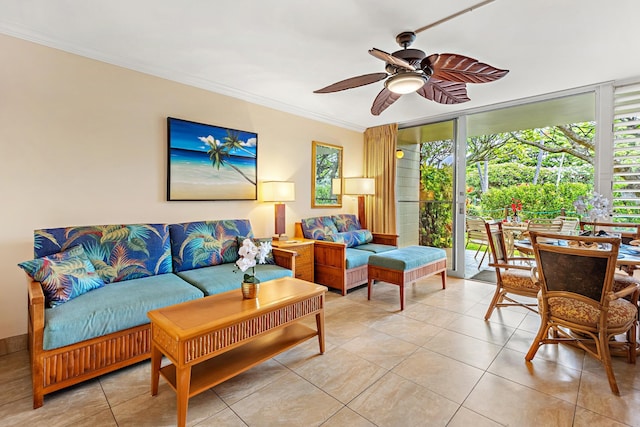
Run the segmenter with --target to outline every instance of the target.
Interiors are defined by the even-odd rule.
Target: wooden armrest
[[[28,282],[28,304],[31,306],[40,305],[44,306],[45,300],[43,291],[40,283],[32,280],[29,277]]]
[[[535,258],[529,257],[510,257],[506,260],[509,262],[514,261],[519,261],[528,262],[535,261]]]
[[[489,263],[490,268],[491,267],[505,269],[517,269],[530,271],[534,268],[532,266],[520,265],[511,264],[497,263]]]
[[[32,357],[42,351],[44,326],[45,297],[40,283],[35,281],[28,277],[28,319],[29,347]]]
[[[345,243],[329,242],[328,241],[314,240],[314,261],[315,265],[325,265],[342,269],[346,268],[346,250],[347,248]]]
[[[393,246],[397,246],[398,235],[393,234],[379,233],[372,233],[373,239],[373,243],[390,245]]]
[[[631,285],[617,292],[609,294],[609,299],[612,300],[618,299],[633,294],[637,292],[640,292],[640,286],[638,285]],[[637,299],[637,294],[636,297]]]
[[[295,277],[295,257],[299,255],[294,251],[289,250],[280,248],[273,247],[272,251],[276,265],[285,268],[292,270],[293,277]]]

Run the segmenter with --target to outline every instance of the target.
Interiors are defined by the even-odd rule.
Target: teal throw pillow
[[[262,238],[248,237],[255,244],[258,248],[262,245],[268,245],[268,251],[266,255],[264,264],[268,264],[275,265],[275,260],[273,256],[271,244],[272,242],[272,238]],[[244,241],[247,237],[238,236],[237,239],[237,243],[238,247],[242,247]],[[258,258],[256,258],[256,262],[258,262]]]
[[[94,266],[86,255],[82,246],[77,245],[65,251],[17,264],[34,280],[41,283],[45,296],[50,306],[54,307],[92,290],[104,286],[104,282],[96,272]]]

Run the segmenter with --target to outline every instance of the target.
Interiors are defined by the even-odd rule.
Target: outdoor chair
[[[558,216],[554,219],[563,221],[562,227],[560,231],[565,234],[569,234],[576,233],[579,229],[580,222],[580,218],[576,217],[562,216]]]
[[[558,237],[550,233],[532,232],[531,237],[537,266],[535,276],[540,288],[540,294],[538,298],[541,323],[538,333],[525,357],[526,361],[531,361],[540,347],[545,344],[572,343],[603,363],[611,390],[614,394],[619,395],[611,360],[611,346],[624,351],[630,363],[635,363],[636,353],[636,329],[638,309],[636,305],[623,298],[632,294],[636,300],[640,287],[633,284],[617,292],[613,291],[614,275],[620,242],[620,238],[577,236],[564,236],[561,242],[549,240]],[[615,341],[614,336],[624,336],[624,341]]]
[[[523,307],[534,312],[538,312],[532,307],[537,307],[535,300],[539,290],[539,286],[534,281],[532,277],[532,259],[524,257],[509,257],[502,224],[498,222],[493,224],[487,223],[485,227],[493,262],[488,265],[495,268],[496,274],[496,289],[491,302],[485,315],[485,320],[489,319],[496,307],[517,306]],[[514,295],[531,298],[533,301],[519,301],[512,296]]]
[[[479,245],[474,256],[476,260],[479,253],[484,247],[484,251],[481,259],[478,265],[478,270],[480,269],[489,249],[485,225],[490,220],[480,217],[467,217],[466,222],[466,228],[467,240],[465,248],[468,247],[469,243],[474,243]]]
[[[528,226],[528,232],[535,231],[554,232],[558,233],[562,231],[563,225],[563,219],[551,219],[537,218],[529,221]]]

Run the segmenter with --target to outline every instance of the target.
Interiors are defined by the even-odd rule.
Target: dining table
[[[616,264],[619,267],[625,267],[634,268],[640,265],[640,247],[626,244],[621,244],[619,249],[618,258]],[[522,239],[514,241],[514,249],[519,251],[522,255],[533,256],[534,254],[533,248],[530,239]]]

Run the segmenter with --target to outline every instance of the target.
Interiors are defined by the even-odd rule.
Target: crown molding
[[[160,69],[156,67],[152,67],[147,64],[120,57],[112,56],[90,49],[83,48],[61,40],[55,39],[12,25],[0,24],[0,33],[73,54],[149,75],[171,81],[202,89],[211,92],[231,97],[279,111],[310,119],[353,131],[363,132],[366,128],[357,124],[337,119],[300,108],[265,97],[259,96],[228,86],[166,68]]]

